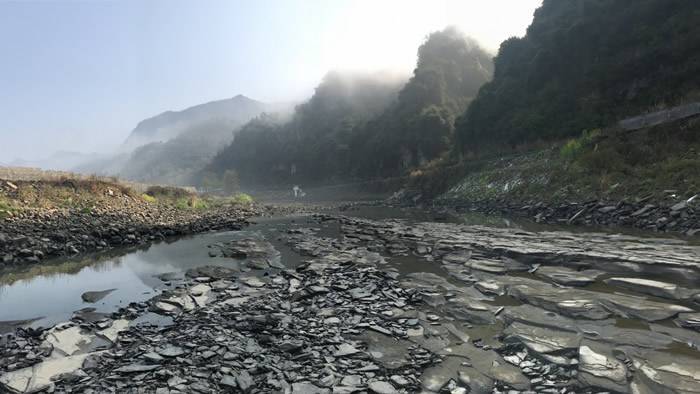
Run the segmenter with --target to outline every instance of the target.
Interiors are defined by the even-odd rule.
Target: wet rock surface
[[[417,223],[398,220],[373,220],[331,215],[318,215],[277,232],[277,243],[255,237],[212,246],[214,252],[252,263],[235,268],[206,266],[162,278],[174,285],[148,302],[132,304],[108,316],[85,311],[70,322],[46,330],[20,329],[0,340],[0,387],[16,392],[43,391],[64,392],[139,392],[334,393],[698,393],[700,386],[699,248],[675,240],[653,240],[605,234],[531,233],[525,231],[429,222]],[[286,266],[278,249],[280,242],[302,257],[299,266]]]

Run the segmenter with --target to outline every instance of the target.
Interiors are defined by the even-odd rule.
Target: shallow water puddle
[[[167,285],[157,277],[162,274],[174,272],[180,274],[190,268],[206,265],[218,265],[237,268],[239,264],[237,260],[220,257],[210,257],[208,245],[258,235],[250,231],[208,233],[180,239],[175,242],[163,242],[135,251],[125,251],[124,255],[116,257],[97,255],[81,259],[77,268],[74,260],[50,265],[44,265],[37,270],[30,266],[28,271],[18,270],[0,274],[0,321],[23,320],[41,318],[32,323],[33,326],[47,326],[69,319],[73,312],[88,307],[93,307],[98,312],[109,313],[130,303],[150,299]],[[80,296],[87,291],[101,291],[108,289],[116,289],[95,303],[84,302]]]

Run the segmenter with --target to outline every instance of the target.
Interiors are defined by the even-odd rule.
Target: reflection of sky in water
[[[167,272],[184,271],[192,267],[211,264],[237,267],[239,263],[234,260],[225,258],[210,258],[208,245],[251,235],[249,231],[204,234],[185,238],[176,242],[156,244],[147,249],[128,253],[122,256],[99,262],[85,267],[75,274],[60,273],[40,274],[29,279],[19,280],[9,285],[0,285],[0,321],[29,319],[42,316],[46,318],[36,324],[45,325],[68,319],[74,311],[87,307],[95,307],[100,311],[109,312],[135,301],[143,301],[153,296],[155,289],[163,284],[155,276]],[[116,290],[95,304],[84,303],[80,296],[87,291],[97,291],[115,288]]]

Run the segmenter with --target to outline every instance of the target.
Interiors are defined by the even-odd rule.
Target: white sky
[[[337,22],[326,35],[324,63],[322,68],[329,69],[343,68],[352,69],[389,69],[412,70],[415,62],[417,48],[427,34],[450,25],[456,26],[466,34],[478,40],[485,48],[495,54],[501,42],[512,36],[522,36],[532,20],[534,10],[541,5],[542,0],[435,0],[431,1],[419,0],[358,0],[351,3]]]

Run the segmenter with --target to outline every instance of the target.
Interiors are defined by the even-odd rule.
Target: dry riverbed
[[[377,220],[335,215],[317,215],[280,221],[248,236],[215,243],[208,249],[209,259],[231,259],[232,265],[196,266],[181,274],[159,274],[165,289],[146,301],[134,302],[112,313],[80,311],[69,322],[46,329],[20,328],[0,341],[0,385],[9,391],[100,392],[388,393],[429,392],[464,393],[522,392],[551,393],[698,393],[700,388],[700,248],[681,241],[595,233],[531,232],[518,229],[386,219]],[[110,296],[96,288],[87,297]]]

